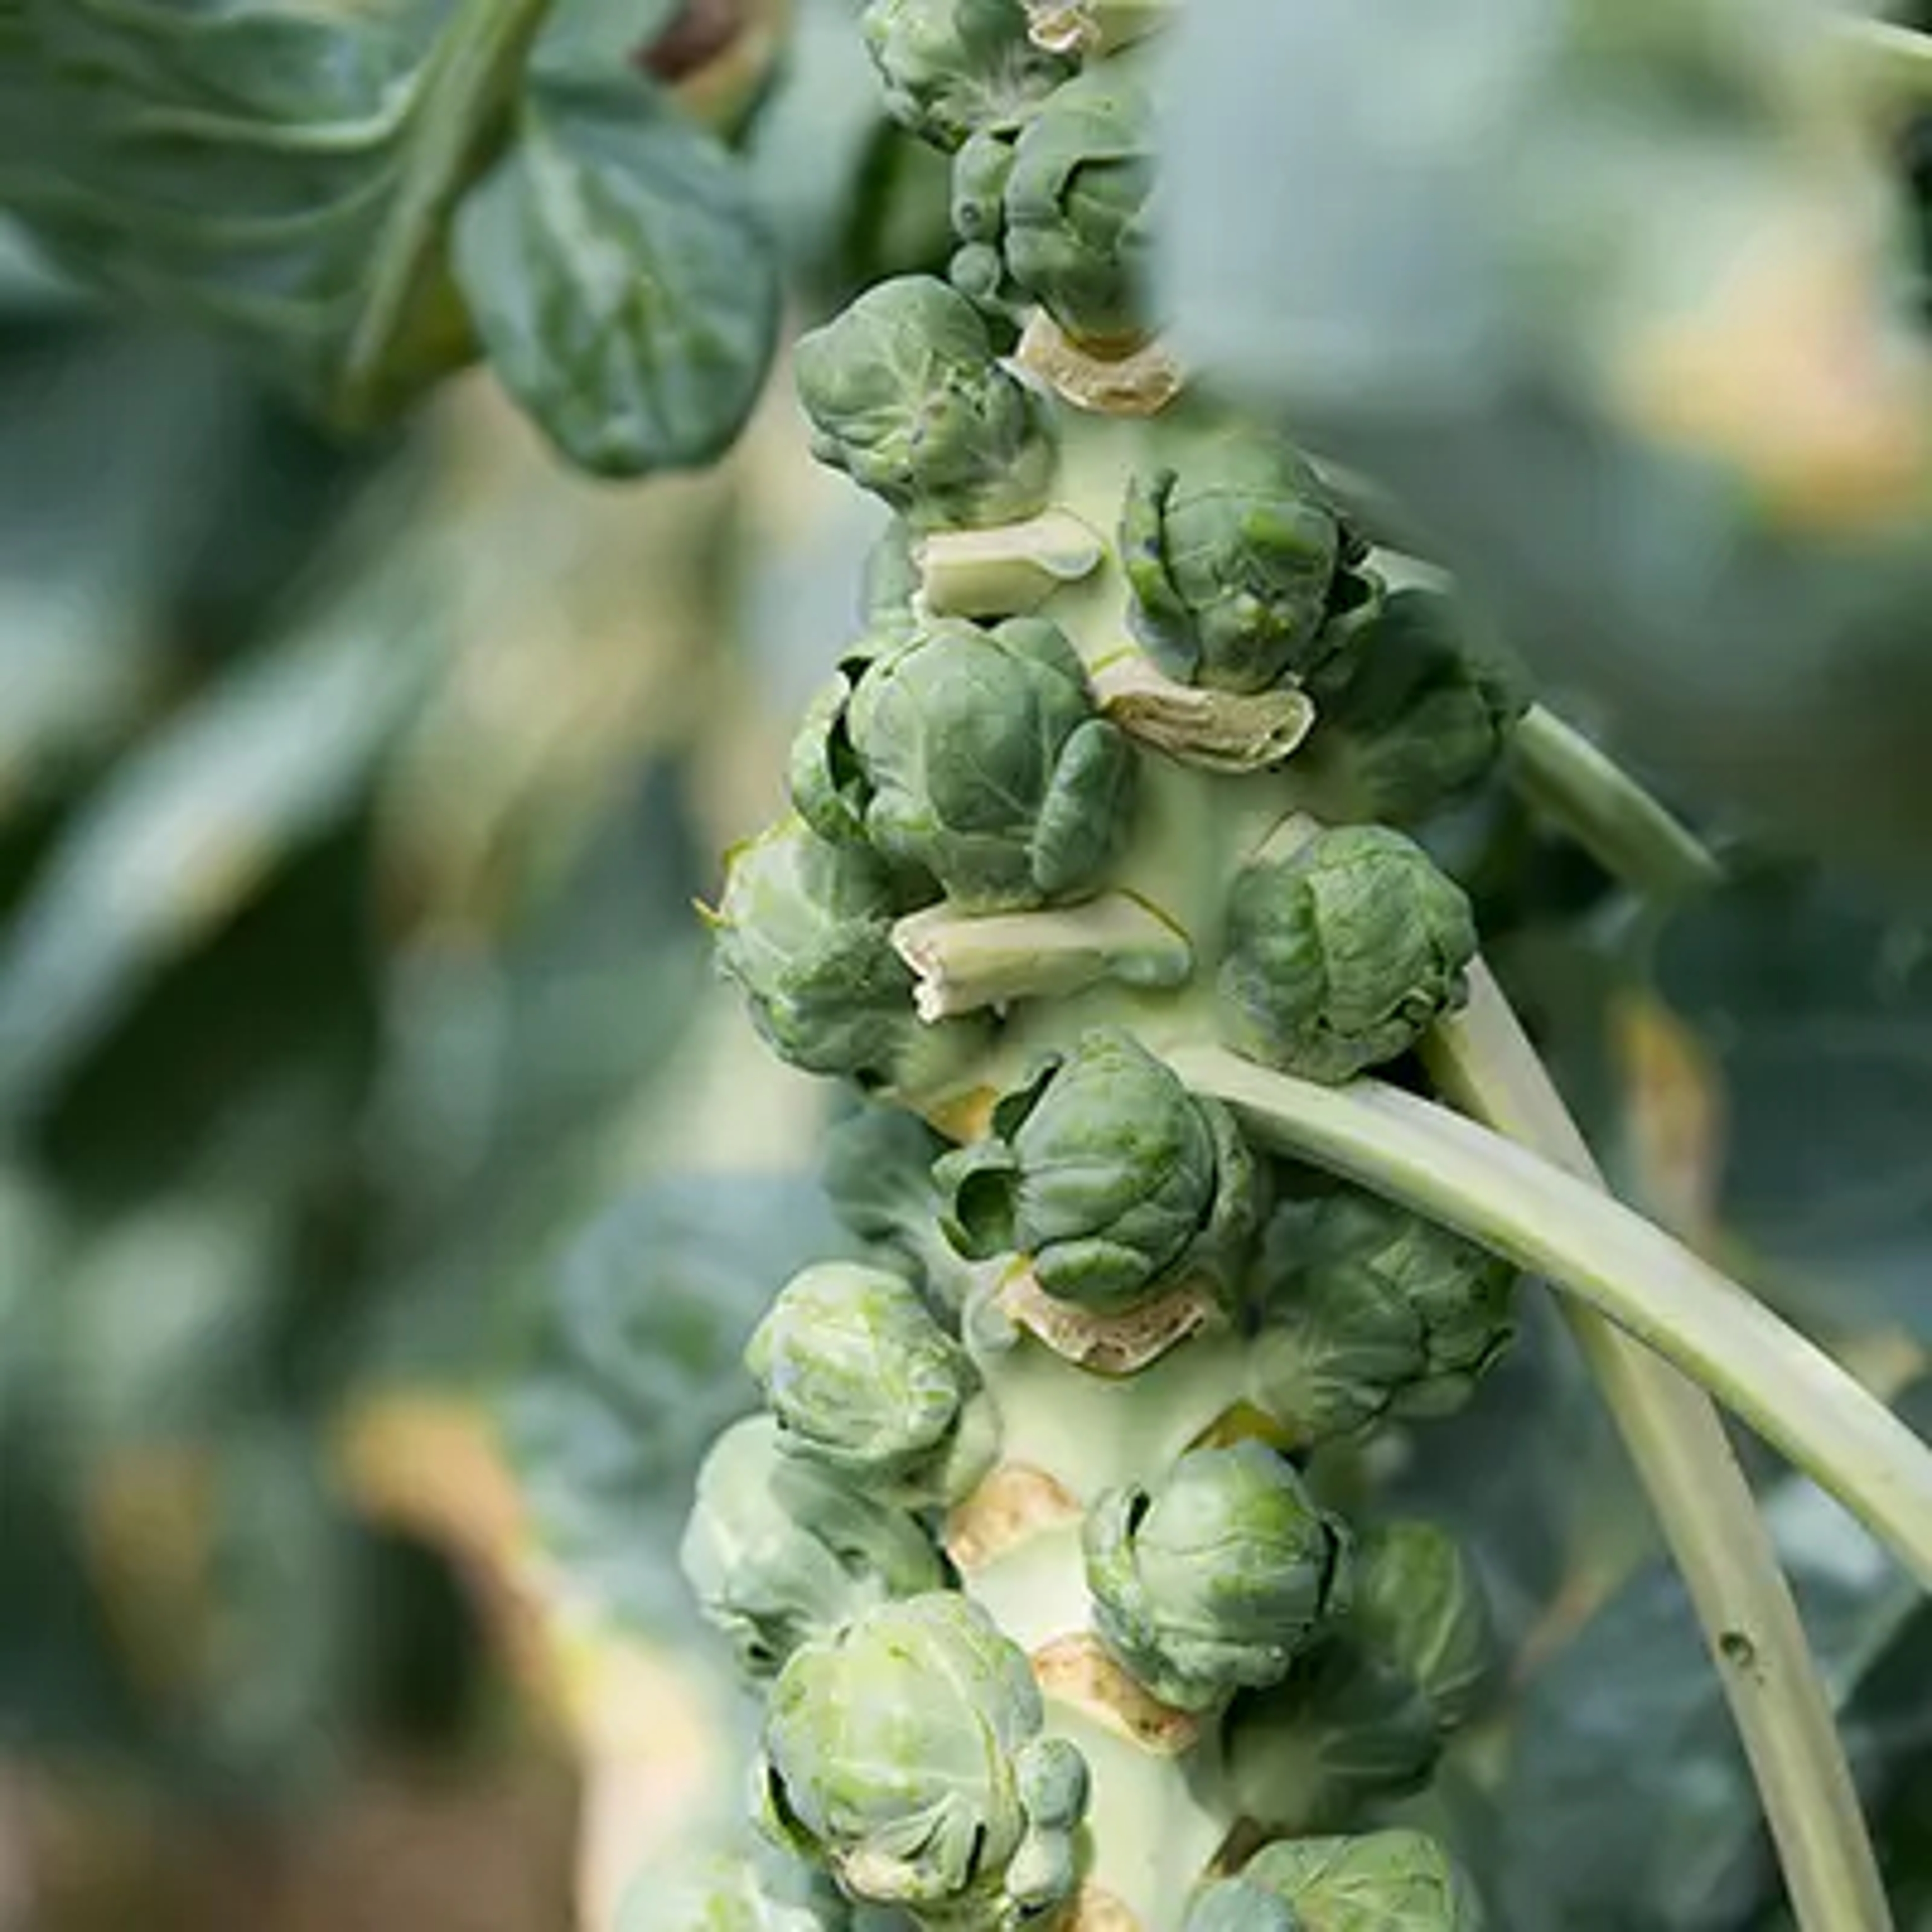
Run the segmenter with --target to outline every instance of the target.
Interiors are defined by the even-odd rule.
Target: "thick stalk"
[[[1932,1452],[1839,1365],[1739,1286],[1633,1210],[1540,1156],[1435,1103],[1370,1079],[1328,1088],[1258,1066],[1217,1046],[1192,1044],[1169,1052],[1169,1061],[1194,1089],[1224,1101],[1257,1142],[1332,1169],[1464,1234],[1592,1306],[1699,1382],[1868,1526],[1928,1588],[1932,1588]]]
[[[1797,1610],[1755,1501],[1712,1402],[1697,1386],[1586,1304],[1568,1300],[1564,1312],[1643,1482],[1694,1606],[1758,1785],[1798,1924],[1811,1932],[1885,1932],[1892,1922],[1850,1768]],[[1600,1189],[1605,1183],[1583,1138],[1492,976],[1478,962],[1467,1008],[1436,1028],[1424,1052],[1441,1091],[1462,1110]]]
[[[1679,898],[1718,883],[1716,863],[1696,837],[1585,736],[1540,705],[1532,705],[1510,734],[1509,770],[1519,790],[1545,816],[1568,833],[1615,877],[1660,899]]]

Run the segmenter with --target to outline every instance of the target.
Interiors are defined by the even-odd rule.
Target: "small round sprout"
[[[1303,1922],[1276,1892],[1240,1876],[1215,1880],[1197,1894],[1184,1923],[1184,1932],[1306,1932]]]
[[[1477,1896],[1441,1844],[1426,1834],[1410,1829],[1389,1829],[1354,1837],[1316,1838],[1280,1842],[1263,1847],[1244,1867],[1240,1877],[1247,1884],[1273,1892],[1291,1908],[1293,1924],[1304,1932],[1481,1932],[1484,1918]]]
[[[627,1888],[619,1907],[615,1932],[852,1932],[850,1906],[815,1869],[760,1845],[752,1851],[700,1852],[649,1864]]]
[[[1330,816],[1384,823],[1410,824],[1466,795],[1493,770],[1529,699],[1520,670],[1472,644],[1454,600],[1437,592],[1409,587],[1392,593],[1362,624],[1347,651],[1310,680],[1318,723],[1298,757],[1298,766],[1318,787]]]
[[[922,1527],[908,1509],[860,1492],[829,1469],[784,1452],[776,1421],[760,1415],[737,1423],[716,1442],[698,1473],[695,1502],[680,1548],[680,1563],[706,1618],[729,1638],[746,1675],[755,1681],[771,1678],[802,1642],[836,1629],[871,1605],[944,1587],[946,1568]]]
[[[1086,1571],[1099,1634],[1130,1672],[1166,1703],[1186,1710],[1207,1710],[1237,1689],[1276,1682],[1346,1596],[1348,1536],[1340,1521],[1316,1508],[1292,1466],[1265,1445],[1251,1441],[1185,1454],[1158,1488],[1128,1487],[1106,1492],[1088,1516],[1084,1533]]]
[[[995,1104],[987,1139],[944,1156],[934,1169],[945,1204],[945,1231],[960,1252],[976,1259],[1022,1254],[1045,1293],[1100,1314],[1119,1313],[1195,1271],[1219,1279],[1244,1255],[1256,1222],[1258,1178],[1254,1162],[1225,1108],[1192,1095],[1162,1062],[1124,1030],[1106,1028],[1086,1033],[1069,1054],[1050,1058],[1030,1081]]]
[[[1147,208],[1154,182],[1151,100],[1121,62],[1101,62],[1059,88],[1042,103],[1017,135],[1004,185],[1001,250],[1010,280],[1046,310],[1070,338],[1102,348],[1138,340],[1147,330],[1146,298],[1151,237]]]
[[[1348,1621],[1359,1641],[1376,1655],[1398,1661],[1435,1712],[1438,1730],[1446,1734],[1459,1728],[1474,1714],[1492,1680],[1497,1655],[1488,1601],[1472,1568],[1454,1538],[1432,1522],[1406,1520],[1373,1526],[1360,1539]]]
[[[1426,1786],[1439,1758],[1444,1741],[1432,1708],[1407,1671],[1373,1654],[1343,1628],[1320,1637],[1274,1686],[1239,1693],[1229,1706],[1222,1726],[1223,1751],[1230,1791],[1243,1813],[1268,1829],[1292,1834],[1334,1830],[1346,1826],[1368,1804],[1411,1794]]]
[[[1244,425],[1220,430],[1188,446],[1178,464],[1132,477],[1122,518],[1120,545],[1134,601],[1132,620],[1137,635],[1162,670],[1178,681],[1249,694],[1310,674],[1354,634],[1354,616],[1378,598],[1378,583],[1361,568],[1367,549],[1335,512],[1312,470],[1283,438]]]
[[[984,1610],[959,1595],[940,1593],[878,1607],[796,1652],[772,1687],[765,1726],[765,1828],[782,1840],[824,1862],[854,1899],[904,1907],[922,1922],[1007,1932],[1070,1895],[1077,1877],[1072,1836],[1087,1808],[1086,1766],[1070,1744],[1041,1737],[1043,1705],[1024,1653],[1003,1635]]]
[[[1057,626],[1036,618],[1012,618],[989,632],[962,619],[933,620],[904,641],[848,672],[848,697],[815,708],[793,751],[794,796],[824,826],[854,820],[890,863],[931,876],[959,911],[1029,908],[1093,886],[1128,830],[1136,762],[1125,736],[1096,713],[1078,658]]]
[[[786,1284],[750,1339],[745,1359],[779,1426],[779,1448],[825,1463],[868,1490],[891,1490],[910,1502],[944,1501],[964,1492],[984,1470],[994,1446],[990,1417],[978,1395],[979,1377],[964,1350],[934,1322],[916,1290],[899,1274],[861,1264],[834,1261],[806,1268]]]
[[[1366,825],[1317,831],[1288,854],[1256,859],[1238,873],[1228,897],[1223,962],[1216,985],[1221,1027],[1228,1045],[1256,1060],[1313,1080],[1335,1084],[1405,1053],[1436,1018],[1460,1005],[1466,994],[1466,969],[1477,948],[1468,898],[1411,838],[1388,828]]]
[[[1418,1419],[1454,1413],[1513,1338],[1516,1269],[1472,1242],[1364,1190],[1340,1188],[1279,1202],[1269,1219],[1252,1282],[1258,1333],[1250,1358],[1250,1392],[1299,1448],[1356,1432],[1388,1418]]]
[[[1042,402],[998,363],[983,320],[963,295],[932,277],[906,276],[877,284],[830,322],[802,337],[794,362],[799,394],[812,426],[812,454],[883,499],[916,528],[991,526],[1033,516],[1048,502],[1055,457]]]
[[[878,1080],[889,1077],[899,1048],[919,1024],[914,1012],[911,975],[892,946],[891,924],[906,904],[886,866],[862,844],[826,841],[796,816],[782,821],[730,853],[720,906],[713,921],[719,969],[744,992],[758,1031],[784,1060],[807,1071]]]
[[[911,132],[941,148],[955,148],[976,128],[1014,125],[1040,100],[1077,70],[1077,61],[1034,44],[1023,0],[869,0],[861,19],[865,40],[883,79],[887,111]]]

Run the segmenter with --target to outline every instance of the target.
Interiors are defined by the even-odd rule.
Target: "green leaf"
[[[464,200],[454,224],[454,266],[478,332],[502,380],[570,459],[600,475],[627,476],[709,463],[730,444],[756,402],[775,343],[780,293],[776,262],[736,164],[716,140],[641,81],[599,80],[555,71],[532,75],[512,149]]]
[[[1815,874],[1784,869],[1746,878],[1706,902],[1683,908],[1663,934],[1655,964],[1660,990],[1673,1009],[1691,1024],[1712,1057],[1722,1091],[1726,1131],[1719,1220],[1763,1264],[1769,1285],[1807,1301],[1809,1314],[1840,1329],[1890,1319],[1932,1340],[1932,1287],[1924,1263],[1932,1240],[1932,928],[1874,908],[1841,884]]]
[[[0,0],[0,196],[64,266],[130,299],[238,334],[326,412],[348,424],[378,417],[470,355],[470,337],[448,281],[443,242],[450,207],[486,158],[548,0],[380,0],[332,8],[271,0],[193,0],[134,8],[101,0]]]
[[[698,1464],[712,1440],[728,1423],[757,1408],[758,1393],[739,1359],[754,1325],[783,1282],[808,1262],[856,1254],[815,1184],[795,1176],[692,1176],[664,1178],[610,1210],[580,1238],[543,1300],[531,1364],[508,1392],[506,1413],[512,1449],[543,1542],[577,1584],[619,1618],[653,1632],[683,1626],[694,1615],[675,1556]]]

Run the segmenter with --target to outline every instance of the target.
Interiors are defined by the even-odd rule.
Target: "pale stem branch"
[[[1565,1300],[1564,1314],[1641,1478],[1694,1606],[1754,1774],[1798,1926],[1817,1932],[1885,1932],[1892,1924],[1880,1872],[1827,1694],[1758,1507],[1711,1399],[1695,1384],[1584,1303]],[[1438,1086],[1452,1104],[1600,1189],[1606,1184],[1588,1146],[1492,975],[1478,962],[1466,1010],[1437,1026],[1424,1052]]]
[[[1570,835],[1616,878],[1663,898],[1678,898],[1712,887],[1721,877],[1718,863],[1695,835],[1582,734],[1540,705],[1532,705],[1511,732],[1508,769],[1518,790],[1526,800]]]
[[[1332,1088],[1268,1070],[1216,1046],[1190,1044],[1167,1055],[1178,1075],[1196,1090],[1224,1101],[1258,1142],[1332,1169],[1466,1235],[1592,1305],[1701,1383],[1870,1527],[1927,1587],[1932,1587],[1932,1451],[1834,1360],[1742,1288],[1634,1211],[1542,1156],[1438,1104],[1370,1079]]]

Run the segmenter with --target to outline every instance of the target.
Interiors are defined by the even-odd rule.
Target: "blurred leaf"
[[[775,343],[780,296],[776,264],[737,166],[720,143],[637,76],[597,80],[539,68],[531,75],[512,150],[464,201],[455,219],[454,264],[480,334],[501,378],[572,460],[599,475],[626,476],[709,463],[734,440],[758,398]]]
[[[1498,1874],[1514,1922],[1577,1932],[1719,1932],[1754,1924],[1775,1892],[1776,1878],[1754,1786],[1686,1594],[1672,1569],[1658,1562],[1634,1576],[1532,1678],[1522,1700],[1500,1812],[1504,1846]],[[1902,1775],[1932,1741],[1932,1613],[1918,1587],[1850,1516],[1808,1484],[1789,1478],[1773,1492],[1766,1513],[1840,1719],[1856,1773],[1869,1794]],[[1922,1429],[1932,1387],[1921,1384],[1903,1405]]]
[[[542,1543],[571,1586],[623,1622],[654,1633],[685,1624],[691,1616],[675,1556],[698,1465],[716,1434],[757,1404],[756,1390],[739,1360],[746,1340],[777,1288],[808,1262],[855,1252],[815,1184],[793,1176],[688,1176],[662,1179],[604,1214],[571,1250],[542,1310],[534,1356],[509,1393],[506,1417],[513,1451]]]
[[[1708,802],[1756,816],[1786,838],[1925,887],[1932,818],[1932,574],[1924,538],[1932,422],[1922,404],[1928,354],[1902,315],[1877,146],[1846,124],[1826,8],[1720,0],[1509,0],[1427,15],[1391,4],[1228,2],[1182,11],[1169,48],[1171,166],[1164,180],[1166,296],[1182,346],[1329,455],[1390,489],[1430,545],[1552,688],[1586,691],[1618,742]]]
[[[1719,1217],[1722,1225],[1800,1294],[1810,1283],[1817,1316],[1840,1328],[1892,1320],[1932,1339],[1932,1290],[1924,1262],[1932,1238],[1932,929],[1877,910],[1825,874],[1786,871],[1746,878],[1706,902],[1683,908],[1663,933],[1657,960],[1658,986],[1671,1007],[1694,1028],[1718,1073],[1727,1130]]]
[[[250,895],[287,848],[313,837],[351,806],[374,758],[418,695],[440,638],[430,586],[406,552],[326,605],[280,648],[230,673],[119,767],[64,835],[0,946],[0,1124],[31,1114],[89,1041],[115,1018],[156,964],[184,949]]]
[[[441,227],[518,79],[540,4],[526,0],[370,0],[370,4],[296,10],[273,0],[196,0],[181,7],[128,8],[91,0],[7,0],[0,7],[0,196],[65,265],[134,302],[234,332],[317,405],[345,422],[369,420],[468,356],[467,331],[448,286]]]

